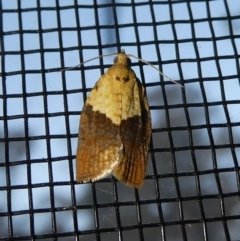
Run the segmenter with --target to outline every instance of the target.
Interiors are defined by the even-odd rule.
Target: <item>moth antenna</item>
[[[173,80],[164,74],[157,68],[148,62],[131,54],[127,54],[127,56],[130,56],[150,66],[156,70],[164,77],[168,79],[172,82],[182,87],[183,89],[183,86],[179,83]],[[107,54],[98,56],[87,60],[83,62],[78,65],[71,67],[60,70],[60,72],[67,71],[65,70],[70,70],[81,66],[86,63],[96,59],[105,57],[114,55],[118,55],[118,53],[110,53],[112,54]],[[125,50],[123,49],[122,48],[121,52],[125,53]]]
[[[98,56],[87,60],[81,63],[80,64],[73,67],[66,68],[59,71],[62,72],[68,70],[70,70],[81,66],[86,63],[96,59],[105,57],[113,55],[117,55],[117,53],[113,53],[111,54],[107,54]]]
[[[137,59],[142,62],[150,66],[159,72],[160,74],[161,75],[166,78],[170,80],[172,82],[182,87],[183,89],[183,86],[179,83],[173,80],[164,74],[157,68],[148,62],[131,54],[127,54],[127,56],[130,56],[136,59]]]

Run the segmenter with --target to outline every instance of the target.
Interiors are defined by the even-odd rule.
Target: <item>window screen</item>
[[[240,240],[240,235],[240,160],[240,90],[239,79],[240,35],[240,1],[234,0],[178,0],[87,0],[37,0],[33,1],[1,0],[0,5],[1,51],[0,102],[0,240],[35,240],[48,241],[53,240],[110,241],[160,241],[191,241]],[[96,59],[79,67],[62,71],[97,56],[121,51],[121,49],[147,61],[181,86],[162,76],[150,66],[132,58],[132,68],[146,89],[152,117],[152,136],[146,176],[143,187],[137,190],[126,186],[110,176],[96,182],[75,183],[75,159],[80,115],[84,102],[98,79],[112,65],[114,56]]]

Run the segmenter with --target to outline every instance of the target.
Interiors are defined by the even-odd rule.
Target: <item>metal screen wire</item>
[[[240,33],[240,0],[197,1],[149,0],[91,0],[85,1],[65,0],[1,0],[0,5],[1,36],[0,135],[0,240],[80,240],[87,241],[98,240],[165,241],[186,240],[203,241],[240,240],[240,171],[240,96],[239,73]],[[95,83],[112,64],[114,56],[97,59],[71,70],[59,71],[67,67],[73,67],[84,61],[97,56],[121,51],[122,49],[149,62],[170,78],[181,83],[181,87],[164,78],[150,66],[132,58],[132,67],[146,89],[151,112],[153,130],[146,177],[143,187],[138,190],[126,186],[110,176],[96,182],[83,184],[75,182],[75,159],[80,115],[84,102]]]

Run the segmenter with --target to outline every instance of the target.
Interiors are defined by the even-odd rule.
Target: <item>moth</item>
[[[82,182],[95,181],[105,177],[111,174],[120,181],[131,187],[137,188],[141,187],[144,181],[146,170],[151,132],[151,116],[145,90],[140,81],[131,68],[131,62],[129,56],[123,50],[114,58],[114,63],[100,79],[96,83],[85,103],[81,113],[78,141],[76,157],[76,182]]]

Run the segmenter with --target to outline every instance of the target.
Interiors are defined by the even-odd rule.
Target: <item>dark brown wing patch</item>
[[[104,177],[108,175],[112,172],[113,167],[118,164],[118,163],[122,157],[122,146],[120,138],[120,131],[119,126],[113,124],[111,120],[104,114],[99,113],[98,111],[94,112],[91,106],[87,105],[83,108],[80,124],[79,135],[79,139],[77,151],[76,162],[76,181],[81,181],[86,182],[90,180],[97,180]]]

